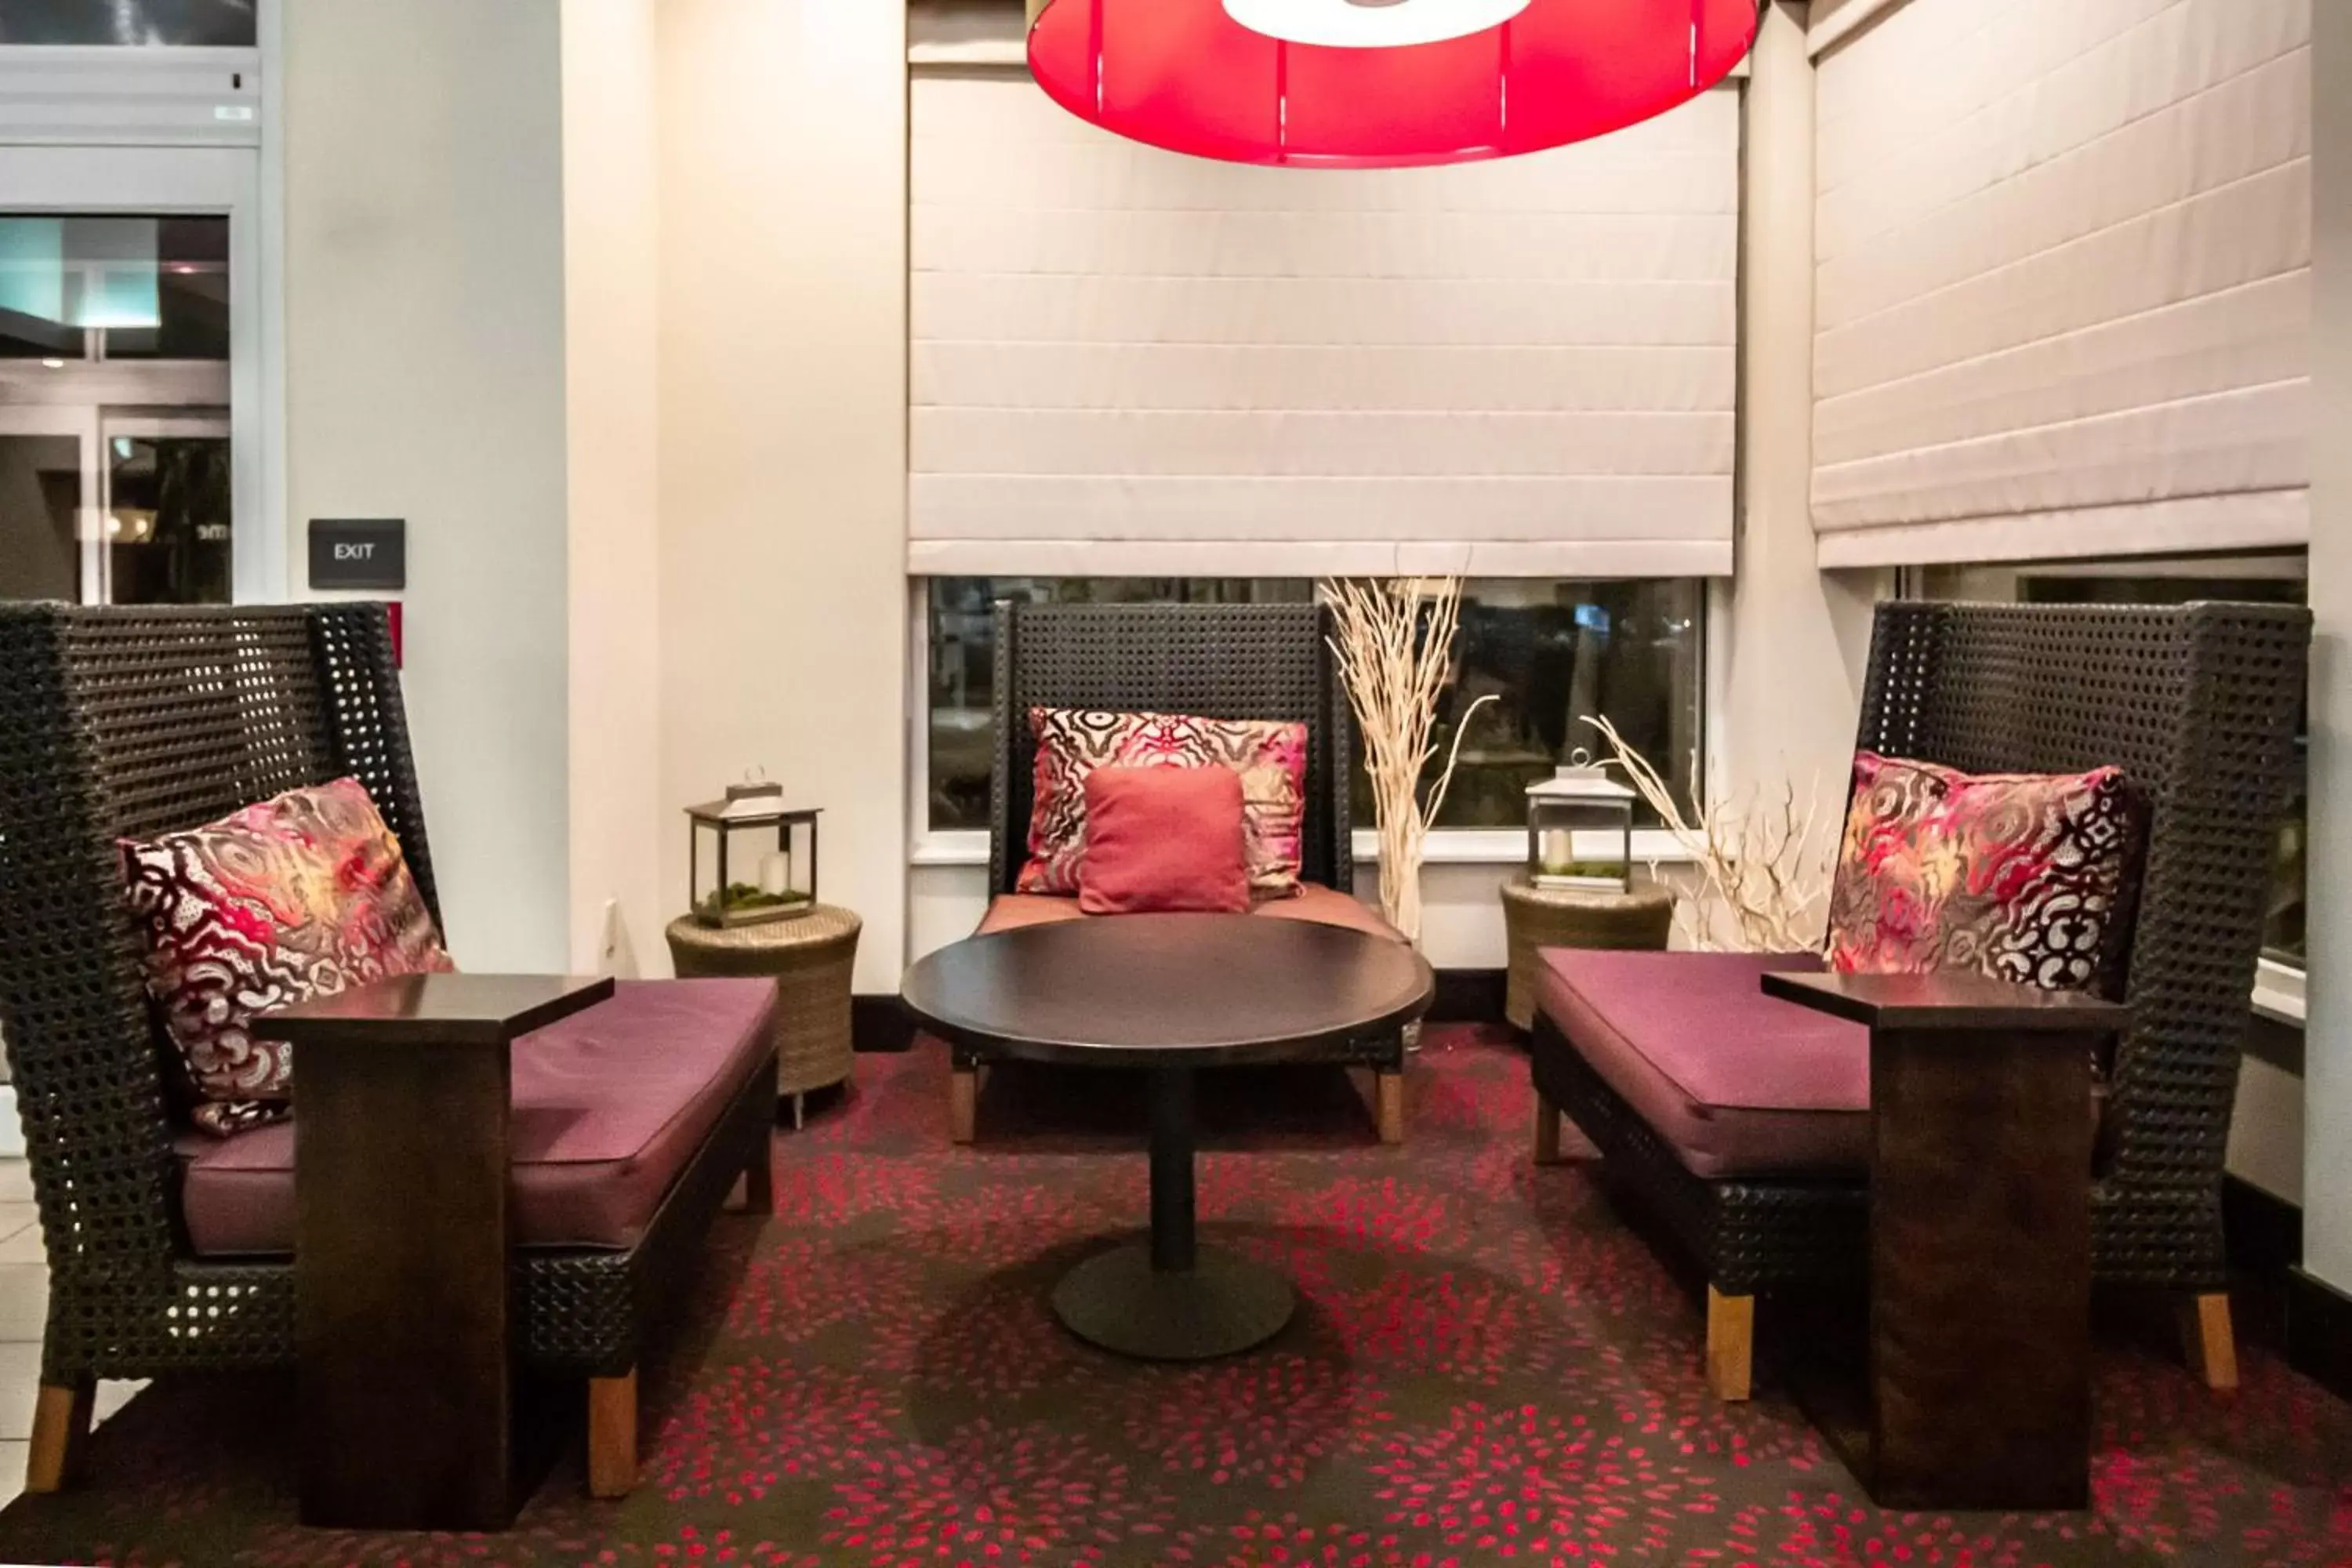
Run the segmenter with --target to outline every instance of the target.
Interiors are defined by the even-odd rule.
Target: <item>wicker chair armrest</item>
[[[1847,974],[1781,972],[1760,977],[1764,994],[1876,1029],[1919,1031],[2041,1032],[2080,1035],[2115,1032],[2127,1026],[2132,1012],[2127,1005],[2082,993],[2050,991],[1971,973]]]

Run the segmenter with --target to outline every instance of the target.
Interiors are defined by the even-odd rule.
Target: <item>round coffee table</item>
[[[1239,1352],[1268,1340],[1288,1321],[1296,1303],[1290,1283],[1277,1272],[1230,1253],[1198,1247],[1195,1236],[1194,1074],[1199,1068],[1287,1063],[1329,1057],[1337,1047],[1389,1035],[1427,1009],[1434,988],[1431,968],[1414,951],[1394,941],[1338,927],[1244,915],[1175,914],[1090,918],[974,937],[927,956],[907,972],[901,994],[924,1027],[950,1041],[1015,1058],[1055,1064],[1149,1071],[1150,1075],[1150,1237],[1092,1257],[1062,1278],[1052,1299],[1065,1326],[1101,1348],[1144,1359],[1190,1361]]]

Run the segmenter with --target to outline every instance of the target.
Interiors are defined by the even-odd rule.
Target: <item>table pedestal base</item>
[[[1188,1361],[1221,1357],[1251,1349],[1274,1336],[1291,1320],[1296,1303],[1292,1287],[1279,1273],[1237,1256],[1215,1250],[1199,1251],[1190,1270],[1173,1271],[1154,1268],[1150,1244],[1139,1241],[1092,1258],[1066,1275],[1053,1291],[1052,1305],[1061,1322],[1084,1340],[1115,1353],[1149,1360]]]
[[[1198,1249],[1195,1232],[1194,1078],[1189,1068],[1160,1068],[1151,1074],[1150,1186],[1151,1226],[1150,1240],[1131,1243],[1089,1259],[1066,1274],[1053,1292],[1054,1310],[1066,1327],[1087,1342],[1118,1353],[1151,1360],[1192,1361],[1238,1353],[1274,1337],[1292,1318],[1296,1300],[1289,1282],[1269,1268],[1230,1254]]]

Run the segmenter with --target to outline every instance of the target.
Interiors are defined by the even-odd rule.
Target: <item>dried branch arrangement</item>
[[[1458,628],[1463,580],[1448,577],[1329,581],[1323,587],[1334,614],[1335,635],[1330,640],[1362,736],[1380,839],[1381,900],[1384,918],[1416,946],[1422,935],[1421,873],[1426,834],[1444,801],[1471,719],[1493,696],[1482,697],[1462,714],[1444,770],[1423,793],[1420,783],[1435,750],[1432,738],[1439,699],[1451,679],[1453,648]]]
[[[1612,760],[1693,859],[1697,886],[1676,903],[1676,924],[1688,945],[1696,950],[1789,952],[1820,950],[1835,849],[1834,837],[1823,833],[1821,782],[1816,774],[1801,800],[1790,781],[1778,792],[1753,787],[1702,807],[1690,821],[1660,772],[1603,717],[1586,716],[1580,721],[1597,731],[1612,752]],[[1702,802],[1707,798],[1695,764],[1691,797]]]

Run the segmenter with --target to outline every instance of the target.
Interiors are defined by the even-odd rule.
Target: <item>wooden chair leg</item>
[[[977,1068],[956,1067],[951,1073],[950,1101],[950,1137],[953,1143],[969,1145],[976,1141],[976,1112],[979,1083]]]
[[[65,1489],[78,1482],[84,1447],[91,1426],[95,1382],[84,1377],[66,1385],[42,1384],[38,1388],[27,1458],[25,1491],[47,1495]]]
[[[1562,1111],[1539,1092],[1537,1098],[1535,1137],[1535,1163],[1541,1167],[1560,1163],[1562,1142]]]
[[[2231,1392],[2239,1387],[2239,1373],[2230,1298],[2225,1292],[2197,1295],[2185,1303],[2182,1317],[2187,1360],[2193,1373],[2216,1392]]]
[[[591,1378],[588,1386],[588,1491],[593,1498],[611,1500],[625,1497],[635,1486],[638,1477],[637,1438],[638,1380],[635,1367],[620,1376]]]
[[[1402,1145],[1405,1142],[1404,1076],[1401,1070],[1382,1070],[1375,1072],[1375,1102],[1380,1141],[1385,1145]]]
[[[1726,1296],[1710,1283],[1707,1294],[1706,1369],[1710,1390],[1717,1398],[1731,1402],[1746,1401],[1751,1396],[1754,1324],[1754,1296]]]
[[[757,1156],[745,1169],[745,1212],[755,1215],[772,1215],[775,1212],[772,1147],[769,1140],[763,1137]]]

